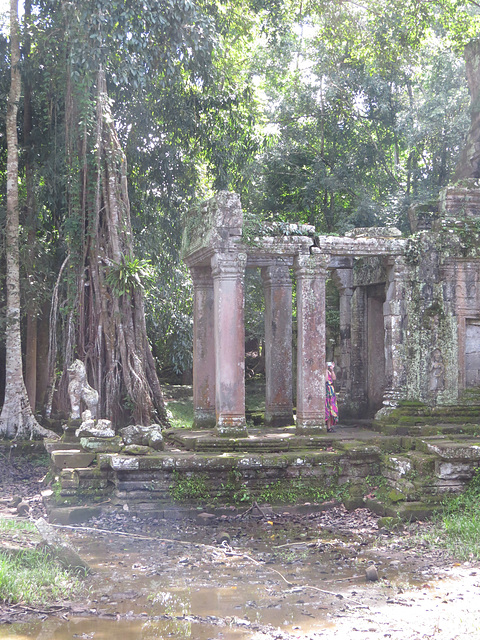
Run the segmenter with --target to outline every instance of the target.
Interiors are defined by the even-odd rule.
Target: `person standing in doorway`
[[[336,396],[333,383],[337,379],[334,370],[335,366],[335,362],[328,362],[326,372],[326,387],[325,410],[325,416],[327,432],[334,432],[334,425],[336,425],[338,421],[338,412]]]

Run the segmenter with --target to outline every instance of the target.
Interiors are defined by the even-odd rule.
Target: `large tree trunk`
[[[18,14],[17,0],[10,1],[11,70],[11,85],[8,99],[6,127],[7,139],[7,196],[6,219],[6,282],[7,292],[6,315],[6,376],[5,397],[0,420],[0,436],[22,438],[38,436],[55,436],[52,432],[42,428],[36,420],[30,406],[23,378],[20,326],[19,226],[17,116],[21,82],[19,65],[20,57]]]
[[[471,102],[471,123],[469,131],[452,180],[454,183],[463,180],[477,180],[480,176],[480,40],[471,41],[465,48],[464,55],[466,66],[466,74],[469,87]]]
[[[34,269],[35,261],[36,218],[35,213],[34,178],[31,137],[32,127],[32,96],[31,83],[27,72],[24,87],[23,145],[25,157],[25,189],[26,193],[25,218],[28,236],[27,245],[27,268],[29,272]],[[25,385],[32,410],[35,411],[36,404],[37,372],[37,312],[35,300],[26,299],[26,306],[27,316],[25,346]],[[29,27],[25,30],[24,47],[24,59],[28,60],[31,48]],[[30,25],[31,17],[31,0],[25,0],[25,24]]]
[[[47,362],[48,362],[49,342],[49,304],[45,302],[42,307],[40,315],[37,319],[37,347],[36,396],[38,407],[44,407],[46,403],[47,392],[49,380]]]
[[[71,247],[72,258],[79,266],[77,282],[76,301],[68,326],[76,326],[74,348],[66,348],[64,360],[64,374],[59,386],[59,402],[65,404],[67,378],[65,371],[74,357],[81,359],[86,365],[90,383],[99,393],[99,416],[109,418],[116,428],[131,420],[138,424],[162,423],[168,424],[162,393],[146,333],[143,294],[138,268],[139,264],[134,257],[126,172],[126,159],[118,140],[109,107],[104,71],[100,69],[96,81],[96,121],[95,140],[91,140],[85,131],[79,131],[73,138],[79,146],[77,164],[80,168],[80,202],[71,208],[76,210],[85,231],[83,247]],[[95,168],[92,165],[92,146],[96,154]],[[76,114],[73,96],[70,109]]]

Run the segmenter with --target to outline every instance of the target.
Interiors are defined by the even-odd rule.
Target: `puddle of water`
[[[12,640],[63,640],[75,638],[79,640],[111,640],[115,639],[128,640],[154,640],[171,639],[178,640],[190,638],[197,640],[208,640],[214,638],[221,638],[227,640],[240,640],[249,637],[243,633],[233,630],[185,621],[157,621],[153,620],[117,621],[104,620],[92,618],[71,619],[68,623],[59,621],[49,621],[42,623],[15,625],[5,629],[0,626],[0,637]]]
[[[313,638],[332,623],[329,616],[339,603],[335,593],[367,590],[377,588],[365,582],[365,568],[372,560],[367,548],[348,541],[329,539],[301,545],[291,542],[292,536],[284,532],[267,533],[257,530],[237,538],[232,534],[233,552],[239,555],[229,556],[205,539],[214,535],[205,529],[203,537],[207,544],[183,545],[175,541],[141,540],[99,535],[71,534],[73,543],[95,571],[89,579],[91,593],[84,606],[112,618],[85,617],[22,625],[0,626],[0,638],[48,640],[69,640],[73,638],[99,640],[117,638],[124,640],[183,639],[207,640],[221,638],[227,640],[246,640],[254,637],[252,630],[239,623],[239,619],[292,632],[298,637]],[[218,624],[211,624],[206,616],[218,617]],[[408,574],[402,574],[402,580],[408,583]]]

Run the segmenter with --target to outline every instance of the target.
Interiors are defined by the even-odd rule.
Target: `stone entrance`
[[[243,213],[237,194],[222,192],[186,217],[183,244],[183,256],[192,273],[194,289],[194,369],[193,375],[195,428],[215,428],[217,435],[243,437],[246,433],[245,411],[244,358],[244,276],[246,268],[261,268],[265,300],[266,392],[265,422],[269,426],[293,425],[292,388],[292,274],[295,279],[297,311],[296,434],[314,434],[324,429],[325,374],[326,351],[325,338],[325,284],[327,273],[332,273],[340,292],[341,336],[341,377],[344,392],[361,397],[362,404],[377,409],[401,395],[398,350],[393,348],[405,313],[403,305],[402,260],[406,242],[397,229],[358,230],[342,238],[315,235],[314,227],[306,225],[278,225],[268,234],[249,239],[243,236]],[[383,288],[355,284],[355,261],[362,258],[376,259],[383,277]],[[370,377],[363,376],[366,368]]]
[[[413,234],[405,239],[396,229],[357,229],[343,237],[315,236],[313,228],[301,225],[279,225],[254,238],[243,235],[243,216],[238,196],[222,192],[186,218],[183,251],[194,282],[194,428],[165,431],[165,451],[154,451],[150,446],[130,447],[118,437],[85,439],[47,443],[57,484],[46,498],[53,518],[82,518],[94,508],[127,508],[139,513],[171,509],[172,496],[200,483],[215,504],[230,500],[232,491],[260,500],[270,484],[345,488],[346,504],[366,505],[386,513],[422,518],[445,494],[460,492],[480,466],[478,435],[480,409],[480,228],[473,213],[461,203],[472,203],[468,189],[444,194],[442,208],[421,220],[420,212],[412,212]],[[244,278],[246,268],[261,269],[265,301],[266,425],[247,433],[245,415]],[[340,343],[337,347],[341,408],[357,419],[331,435],[324,431],[325,313],[325,281],[329,276],[339,291]],[[381,476],[386,482],[386,494],[380,503],[369,503],[368,477]],[[297,354],[292,354],[292,288],[296,283]],[[296,417],[294,421],[292,363],[296,360]],[[373,421],[361,422],[356,418],[379,409]]]
[[[195,428],[214,428],[218,436],[246,436],[244,370],[244,277],[246,268],[261,269],[265,300],[266,393],[265,425],[275,427],[295,424],[297,435],[319,434],[324,428],[325,360],[325,280],[329,276],[338,288],[340,301],[340,343],[337,347],[338,389],[344,416],[385,416],[403,400],[421,401],[431,407],[456,405],[465,389],[480,387],[480,234],[476,220],[477,189],[448,187],[440,196],[438,210],[411,210],[412,235],[404,238],[396,228],[356,229],[342,237],[317,236],[312,226],[278,223],[252,237],[243,230],[243,214],[238,195],[223,191],[186,216],[183,241],[183,256],[192,273],[194,288],[194,392]],[[294,419],[292,379],[292,281],[296,284],[297,351],[296,356],[296,414]]]

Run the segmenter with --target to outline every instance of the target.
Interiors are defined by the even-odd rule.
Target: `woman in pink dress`
[[[327,363],[326,376],[326,387],[325,410],[325,416],[327,432],[334,432],[333,426],[337,424],[338,420],[338,411],[335,391],[334,389],[333,382],[337,379],[334,370],[335,364],[332,362]]]

